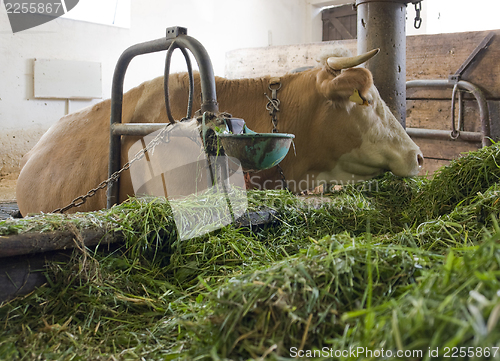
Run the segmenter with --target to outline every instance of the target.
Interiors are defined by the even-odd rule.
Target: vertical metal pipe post
[[[357,49],[359,54],[366,52],[375,48],[381,49],[378,55],[367,62],[366,67],[372,72],[375,85],[379,91],[382,98],[403,127],[406,128],[406,7],[410,0],[357,0],[357,34],[358,38]]]

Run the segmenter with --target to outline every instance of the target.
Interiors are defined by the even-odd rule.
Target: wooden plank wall
[[[424,79],[446,79],[455,72],[489,33],[490,31],[411,36],[407,37],[407,80]],[[309,44],[235,50],[226,54],[226,77],[234,78],[257,77],[267,75],[279,76],[293,69],[305,66],[314,66],[319,55],[329,47],[342,46],[347,48],[356,55],[356,40],[344,40]],[[463,75],[462,79],[474,83],[483,90],[488,101],[491,126],[496,140],[500,130],[500,60],[500,30],[494,30],[495,35],[487,48]],[[451,90],[410,89],[407,93],[407,127],[418,128],[451,130]],[[431,174],[438,168],[466,151],[478,149],[482,144],[465,142],[458,140],[435,140],[416,138],[414,140],[421,148],[426,158],[425,166],[422,172]],[[478,108],[474,98],[466,94],[464,98],[465,112],[464,121],[465,131],[481,131]]]
[[[464,62],[490,31],[414,36],[408,37],[407,46],[407,80],[422,79],[446,79],[457,71]],[[430,129],[451,129],[451,90],[409,89],[407,93],[407,127]],[[490,120],[495,136],[500,121],[497,110],[500,98],[500,63],[496,60],[500,55],[500,30],[494,30],[495,34],[487,49],[478,56],[476,61],[464,72],[462,79],[477,85],[483,90],[488,102],[490,110]],[[431,172],[440,166],[448,163],[450,159],[456,158],[462,152],[478,149],[482,144],[463,142],[459,140],[440,141],[415,138],[426,158],[426,170]],[[465,94],[464,99],[464,131],[480,131],[481,127],[477,104],[472,96]],[[458,120],[458,109],[455,114]]]

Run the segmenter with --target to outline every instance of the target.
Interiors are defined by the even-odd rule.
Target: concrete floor
[[[16,202],[0,202],[0,220],[3,220],[8,218],[13,214],[11,213],[16,212],[18,211],[18,207]]]

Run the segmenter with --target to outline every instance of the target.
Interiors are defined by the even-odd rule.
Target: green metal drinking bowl
[[[289,150],[292,140],[296,137],[292,134],[278,133],[256,133],[245,127],[245,132],[241,134],[237,134],[219,133],[218,135],[225,152],[229,156],[239,160],[244,170],[251,171],[256,171],[270,168],[280,163],[287,154]]]

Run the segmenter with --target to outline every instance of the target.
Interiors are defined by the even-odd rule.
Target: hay
[[[443,358],[444,347],[489,347],[492,354],[500,341],[500,283],[500,231],[497,221],[500,217],[499,146],[495,145],[463,156],[439,171],[431,181],[424,178],[402,179],[389,174],[361,185],[352,185],[318,200],[298,198],[282,191],[248,192],[249,210],[273,209],[277,215],[276,223],[256,229],[236,229],[230,225],[199,237],[179,242],[170,205],[158,199],[148,202],[132,199],[109,211],[69,216],[45,215],[23,220],[0,221],[0,234],[92,227],[102,227],[121,232],[126,242],[112,251],[76,249],[70,262],[63,264],[53,262],[46,271],[47,285],[26,296],[1,304],[0,359],[184,360],[207,359],[211,360],[289,359],[299,352],[309,352],[309,359],[339,359],[328,353],[361,346],[366,353],[354,359],[370,358],[369,352],[384,350],[415,352],[408,359],[430,358],[428,352],[440,347],[438,359]]]
[[[426,352],[431,345],[485,347],[499,346],[498,314],[492,311],[498,307],[500,299],[497,293],[499,282],[494,270],[498,267],[500,248],[496,242],[500,234],[498,233],[474,250],[451,250],[446,256],[421,250],[394,246],[376,246],[363,239],[356,239],[356,245],[344,242],[353,240],[341,237],[325,238],[316,245],[312,254],[304,254],[282,262],[268,269],[247,274],[234,279],[211,296],[215,311],[199,338],[208,355],[215,334],[217,352],[223,357],[234,359],[258,358],[272,348],[274,354],[287,357],[293,348],[305,350],[344,350],[350,347],[367,347],[371,350],[409,350]],[[200,345],[194,345],[196,350],[201,350]]]
[[[438,217],[449,212],[460,203],[465,202],[469,202],[475,197],[478,192],[483,192],[491,186],[500,180],[500,148],[498,144],[491,146],[482,148],[477,151],[468,153],[457,159],[452,161],[449,166],[440,168],[420,196],[415,208],[424,216],[430,219]]]

